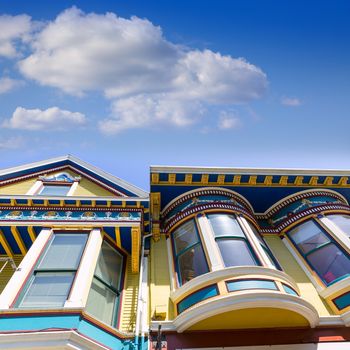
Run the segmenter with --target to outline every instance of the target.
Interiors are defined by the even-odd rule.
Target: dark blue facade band
[[[332,300],[333,302],[339,310],[341,310],[349,306],[350,306],[350,292],[348,292]]]
[[[181,313],[192,306],[198,303],[207,299],[219,295],[217,287],[217,285],[215,284],[204,288],[188,296],[178,303],[177,307],[178,311],[178,313]]]

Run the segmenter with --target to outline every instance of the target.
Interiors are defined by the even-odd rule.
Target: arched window
[[[288,236],[297,248],[300,253],[325,284],[329,285],[338,281],[350,275],[350,260],[348,256],[338,245],[333,239],[322,227],[312,220],[306,222],[299,225],[290,231],[288,232]]]
[[[245,233],[237,221],[234,215],[222,214],[209,214],[207,216],[211,225],[212,229],[214,233],[215,239],[220,251],[225,267],[235,266],[256,265],[260,265],[256,255],[253,251]]]
[[[196,225],[194,220],[190,220],[183,224],[172,233],[176,269],[179,277],[179,282],[181,285],[200,275],[208,272],[209,271],[208,267]]]

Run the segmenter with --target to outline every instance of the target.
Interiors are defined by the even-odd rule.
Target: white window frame
[[[103,236],[100,229],[93,229],[88,233],[89,236],[83,253],[69,294],[63,308],[84,308],[86,304],[92,281],[95,268],[103,240]],[[48,228],[43,228],[23,259],[17,270],[14,273],[0,296],[0,309],[8,309],[12,308],[16,301],[20,292],[25,288],[28,278],[32,275],[34,267],[41,255],[45,252],[46,248],[54,233],[52,229]]]

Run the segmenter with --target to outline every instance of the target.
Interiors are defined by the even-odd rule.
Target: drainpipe
[[[150,234],[143,236],[143,237],[141,245],[141,257],[140,262],[139,281],[138,293],[137,308],[136,318],[135,333],[135,350],[139,350],[140,344],[140,339],[143,345],[145,333],[143,329],[142,319],[143,307],[143,296],[142,289],[144,270],[144,253],[145,241],[147,238],[152,236],[152,234]],[[148,280],[148,276],[146,276],[146,280],[148,284],[147,278]],[[141,330],[141,338],[140,335],[140,328]],[[147,268],[147,263],[146,266]]]

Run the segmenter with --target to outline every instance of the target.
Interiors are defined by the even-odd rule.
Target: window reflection
[[[226,267],[235,266],[258,265],[257,258],[250,245],[244,232],[234,216],[226,214],[208,214],[208,218],[213,230],[223,260]]]
[[[173,238],[176,264],[179,276],[180,284],[183,284],[198,276],[208,272],[208,267],[203,250],[195,224],[194,220],[190,220],[178,228],[173,234]]]
[[[346,255],[323,229],[313,221],[309,221],[300,225],[289,232],[288,235],[296,246],[305,259],[327,285],[335,282],[340,279],[344,278],[350,274],[350,258]]]
[[[341,215],[330,215],[326,217],[331,220],[333,222],[350,238],[350,218],[349,216]]]

